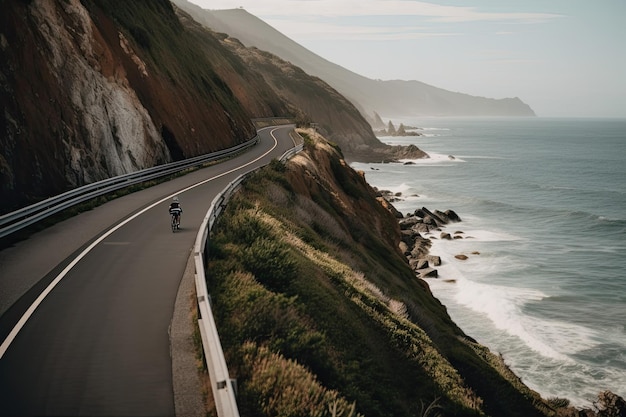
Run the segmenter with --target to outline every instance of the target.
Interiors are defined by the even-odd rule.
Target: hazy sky
[[[533,108],[539,116],[589,116],[626,117],[626,0],[435,0],[430,2],[407,0],[189,0],[207,9],[229,9],[242,7],[311,51],[354,72],[373,79],[417,80],[448,90],[495,98],[519,97]]]

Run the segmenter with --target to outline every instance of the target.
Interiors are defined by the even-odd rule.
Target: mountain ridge
[[[374,113],[388,117],[407,116],[535,116],[535,111],[518,97],[499,99],[475,96],[443,89],[415,80],[373,80],[353,72],[327,60],[308,50],[244,9],[210,10],[204,9],[185,0],[173,0],[176,5],[192,15],[195,19],[219,32],[224,32],[242,42],[245,46],[258,48],[272,53],[300,67],[309,74],[320,77],[352,102],[371,123]]]

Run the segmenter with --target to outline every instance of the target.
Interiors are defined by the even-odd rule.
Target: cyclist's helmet
[[[179,200],[178,196],[174,196],[176,197],[173,197],[173,201],[176,202],[180,201]]]

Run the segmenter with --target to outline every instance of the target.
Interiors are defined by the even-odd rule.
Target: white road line
[[[278,142],[273,133],[279,128],[273,128],[270,134],[274,141],[273,147],[257,158],[245,164],[180,190],[154,203],[113,227],[106,232],[99,238],[93,242],[82,252],[67,266],[63,270],[47,287],[37,298],[22,316],[0,346],[0,360],[2,358],[17,335],[21,330],[29,319],[45,298],[79,261],[83,259],[90,251],[105,239],[119,229],[144,213],[174,196],[241,169],[246,167],[258,161],[273,151],[276,147]]]

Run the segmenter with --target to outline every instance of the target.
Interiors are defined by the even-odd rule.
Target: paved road
[[[0,273],[2,305],[7,305],[0,320],[0,339],[5,342],[0,352],[0,415],[139,415],[156,416],[175,415],[169,331],[177,292],[198,228],[214,196],[237,176],[278,156],[294,145],[288,135],[289,128],[283,127],[276,130],[260,130],[261,142],[245,155],[114,201],[54,227],[0,254]],[[59,276],[64,276],[38,306],[8,347],[6,336],[36,297]],[[180,232],[171,233],[167,208],[172,194],[179,194],[184,210]],[[109,234],[123,220],[126,224]],[[201,182],[205,182],[191,189],[186,188]],[[70,266],[65,275],[58,275]],[[279,139],[277,144],[270,132]]]

